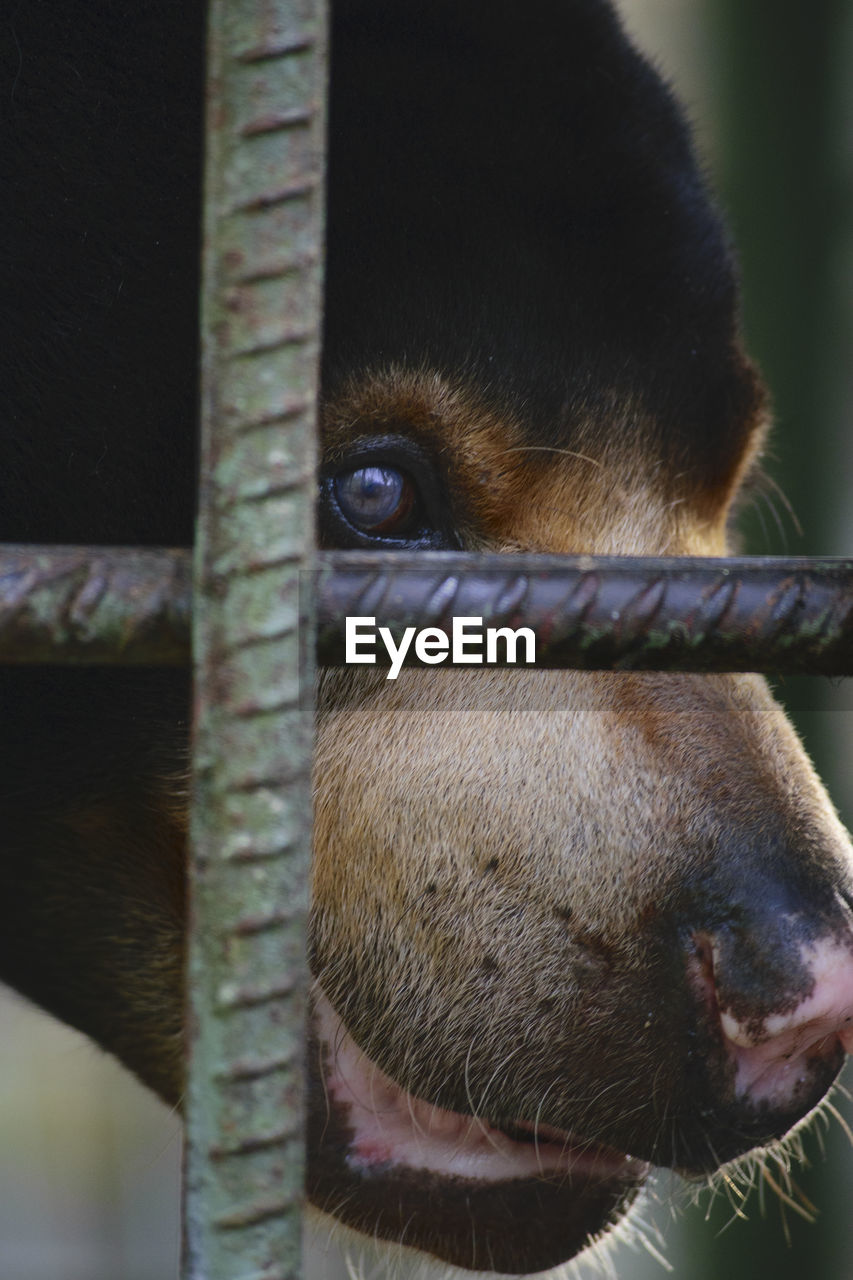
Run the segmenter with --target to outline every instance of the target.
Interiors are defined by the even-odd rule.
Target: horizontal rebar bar
[[[0,661],[7,663],[51,663],[184,665],[188,663],[192,596],[189,552],[125,548],[26,546],[0,545]]]
[[[760,558],[686,559],[474,555],[467,553],[321,552],[317,580],[303,581],[303,590],[317,590],[318,661],[335,666],[345,662],[345,617],[368,616],[389,629],[397,645],[405,627],[434,627],[450,635],[453,616],[481,617],[485,627],[530,627],[537,636],[537,666],[711,671],[750,670],[788,674],[853,675],[853,560]],[[180,664],[188,662],[191,600],[189,553],[181,551],[7,546],[0,548],[0,661],[8,663]],[[387,662],[385,646],[376,644],[377,662]],[[405,662],[419,665],[411,645]]]
[[[374,616],[398,644],[406,627],[433,627],[449,635],[453,616],[482,618],[484,626],[532,629],[536,636],[535,665],[548,668],[714,671],[756,671],[789,674],[853,675],[853,561],[839,559],[566,557],[523,555],[483,556],[464,553],[419,553],[416,558],[355,552],[322,557],[318,595],[318,662],[338,666],[344,662],[343,617]],[[384,644],[376,644],[377,663],[389,664]],[[404,665],[418,665],[410,646]]]

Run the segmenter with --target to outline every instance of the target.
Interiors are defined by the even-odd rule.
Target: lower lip
[[[631,1157],[535,1121],[514,1121],[506,1126],[510,1133],[503,1132],[484,1117],[445,1110],[405,1092],[359,1049],[322,993],[315,1003],[318,1033],[325,1046],[326,1085],[330,1098],[345,1111],[352,1138],[347,1161],[353,1171],[367,1172],[391,1165],[431,1172],[447,1178],[475,1179],[480,1182],[502,1182],[557,1175],[567,1179],[637,1181],[645,1175],[648,1167]]]

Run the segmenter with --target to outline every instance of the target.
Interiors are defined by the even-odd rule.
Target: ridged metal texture
[[[303,601],[317,595],[319,663],[343,663],[345,616],[374,616],[399,641],[403,628],[435,626],[450,632],[452,615],[481,616],[488,626],[530,626],[537,634],[536,664],[543,667],[619,668],[702,671],[753,670],[782,674],[853,675],[853,561],[838,559],[678,559],[468,555],[464,553],[403,553],[323,552],[315,558],[321,572],[302,581]],[[0,550],[0,661],[174,665],[189,661],[190,565],[188,552],[89,548],[5,547]],[[267,574],[257,579],[258,596],[251,607],[282,626],[296,606],[297,586],[290,577],[278,588]],[[378,643],[377,661],[387,662],[387,651]],[[406,662],[416,660],[411,646]]]
[[[87,547],[16,546],[0,545],[0,661],[7,663],[54,663],[184,665],[188,662],[192,603],[191,558],[185,551]]]
[[[316,401],[321,287],[323,115],[326,31],[323,5],[316,0],[213,0],[210,13],[203,329],[202,477],[194,648],[196,684],[189,963],[185,1280],[287,1280],[300,1274],[300,1226],[304,1168],[303,1045],[306,980],[304,931],[310,851],[311,706],[299,698],[300,673],[311,685],[314,645],[301,645],[308,622],[300,613],[299,572],[312,564]]]
[[[323,555],[318,590],[318,661],[337,666],[345,661],[343,617],[366,616],[387,627],[397,646],[406,627],[433,627],[450,634],[452,616],[483,618],[484,626],[532,629],[536,635],[536,666],[556,668],[745,671],[853,675],[853,560],[708,559],[578,558],[521,555],[484,557],[460,553],[421,553],[405,567],[397,555],[353,552]],[[377,663],[389,663],[385,645],[375,645]],[[411,643],[404,664],[418,664]]]

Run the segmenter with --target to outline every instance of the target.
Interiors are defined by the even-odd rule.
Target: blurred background
[[[675,85],[695,124],[697,140],[732,227],[742,262],[748,346],[761,365],[773,391],[776,423],[769,468],[774,483],[743,518],[747,551],[766,554],[853,555],[853,433],[847,428],[853,402],[853,0],[622,0],[621,10],[636,39]],[[10,993],[0,997],[0,1280],[177,1280],[180,1131],[178,1120],[84,1039],[62,1028]],[[764,1272],[779,1280],[853,1280],[853,1151],[842,1121],[828,1115],[805,1139],[808,1166],[794,1169],[796,1209],[767,1185],[742,1204],[736,1192],[724,1188],[691,1204],[692,1194],[666,1177],[655,1185],[641,1216],[648,1245],[619,1246],[612,1259],[619,1280],[684,1280],[753,1280]],[[853,694],[851,683],[799,679],[779,684],[777,692],[787,703],[848,827],[853,826]],[[853,1107],[841,1090],[833,1099],[839,1114],[853,1125]]]

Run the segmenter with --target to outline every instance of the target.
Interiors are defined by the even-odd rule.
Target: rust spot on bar
[[[292,1201],[285,1198],[254,1201],[235,1208],[215,1218],[212,1223],[216,1229],[222,1231],[235,1230],[258,1224],[266,1220],[289,1214],[293,1208]]]
[[[241,126],[240,133],[243,138],[250,138],[293,128],[310,126],[313,121],[314,113],[311,109],[298,108],[293,110],[274,113],[259,117]]]
[[[298,35],[291,39],[268,44],[260,44],[249,48],[235,55],[235,62],[249,65],[267,61],[272,61],[296,53],[306,52],[314,48],[316,43],[313,36],[305,35]]]

